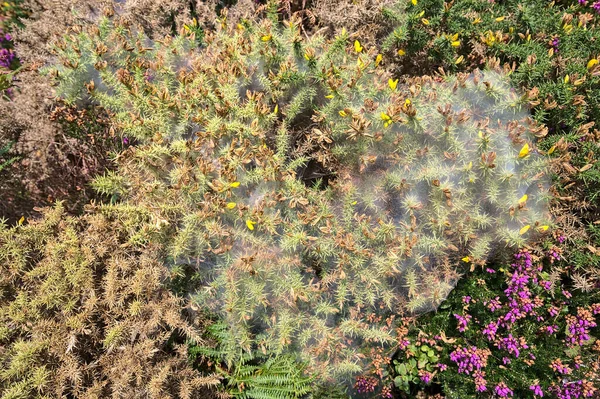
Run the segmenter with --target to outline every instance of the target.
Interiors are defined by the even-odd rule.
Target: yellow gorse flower
[[[398,82],[398,79],[394,80],[390,78],[389,80],[388,78],[388,84],[391,90],[395,90],[397,86]]]
[[[376,57],[375,62],[375,67],[379,66],[379,65],[382,61],[383,57],[382,54],[378,54]]]
[[[495,34],[491,31],[487,31],[485,35],[485,37],[484,42],[489,46],[490,46],[496,42],[496,38]]]
[[[237,182],[230,183],[230,187],[235,188],[239,187],[240,186],[240,182],[236,181]]]
[[[400,56],[404,56],[406,54],[405,50],[401,49],[398,49],[397,54]]]
[[[524,203],[527,201],[528,197],[528,195],[526,194],[524,195],[520,198],[518,202],[519,204]]]
[[[528,225],[526,225],[520,229],[519,234],[522,235],[526,233],[530,228],[532,226]]]
[[[362,52],[363,48],[358,40],[355,40],[354,43],[354,48],[356,52],[357,53],[358,53]]]
[[[254,226],[256,223],[249,219],[247,219],[245,223],[246,223],[247,228],[250,230],[254,230]]]
[[[357,65],[359,68],[360,69],[364,69],[365,67],[365,65],[361,58],[359,57],[357,60]]]
[[[382,121],[384,121],[384,127],[388,127],[389,125],[393,123],[393,122],[390,116],[385,113],[386,112],[381,112],[380,118],[381,116]]]
[[[272,39],[272,35],[270,34],[268,35],[264,35],[261,37],[261,41],[266,42],[270,41]]]
[[[230,202],[226,204],[226,208],[229,209],[234,209],[236,207],[236,203],[234,202]]]
[[[529,147],[528,143],[525,143],[525,144],[522,148],[519,153],[519,158],[523,158],[527,156],[529,153]]]
[[[596,58],[589,60],[587,64],[587,69],[589,70],[591,69],[599,63],[598,59],[594,59]]]

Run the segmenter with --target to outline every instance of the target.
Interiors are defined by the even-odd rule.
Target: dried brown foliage
[[[81,124],[87,115],[78,114],[76,120],[61,118],[64,109],[54,98],[54,94],[47,78],[39,75],[39,68],[52,61],[51,45],[71,27],[96,21],[103,13],[115,13],[122,19],[144,29],[145,33],[154,38],[178,31],[184,23],[196,17],[202,25],[210,27],[217,16],[216,11],[217,2],[213,0],[207,2],[180,0],[166,2],[158,0],[138,0],[123,2],[111,0],[56,0],[52,1],[28,0],[24,7],[32,12],[25,22],[25,27],[14,34],[17,52],[26,70],[19,74],[12,102],[0,101],[0,146],[14,141],[11,156],[18,156],[20,160],[4,170],[0,176],[0,216],[12,221],[35,214],[32,207],[49,205],[56,200],[67,200],[69,211],[77,210],[90,199],[92,194],[87,187],[90,178],[107,168],[107,151],[111,148],[106,141],[107,135],[105,120],[92,130],[90,125]],[[235,20],[254,11],[254,3],[250,0],[243,0],[229,11],[229,20]],[[64,130],[64,122],[70,120],[77,132],[76,136]]]
[[[362,42],[369,45],[375,45],[377,41],[387,30],[381,11],[382,7],[394,5],[395,1],[391,0],[360,0],[352,2],[341,0],[284,0],[281,5],[286,12],[297,12],[304,17],[304,24],[318,29],[327,28],[331,34],[345,28],[351,33],[356,33]]]
[[[56,208],[44,211],[44,218],[28,225],[0,229],[0,370],[0,397],[148,398],[171,397],[189,398],[210,397],[210,388],[220,381],[212,376],[204,377],[188,365],[185,337],[197,340],[197,326],[185,318],[183,301],[166,289],[168,271],[158,260],[157,250],[150,248],[141,250],[123,244],[126,236],[119,222],[97,213],[79,218],[67,217],[60,203]]]
[[[79,114],[79,125],[76,119],[68,119],[77,126],[78,137],[73,137],[64,131],[62,122],[68,121],[60,115],[65,111],[53,99],[52,89],[45,79],[32,68],[19,75],[18,89],[15,90],[12,101],[0,101],[0,144],[13,142],[12,154],[19,157],[19,160],[1,172],[0,187],[0,215],[13,221],[33,213],[33,207],[47,205],[56,200],[69,199],[69,210],[81,207],[89,198],[92,190],[86,189],[87,183],[92,176],[105,169],[107,149],[100,138],[91,136],[92,130],[96,133],[103,130],[106,125],[101,119],[96,127],[82,125],[83,115]],[[54,110],[54,119],[50,116]]]

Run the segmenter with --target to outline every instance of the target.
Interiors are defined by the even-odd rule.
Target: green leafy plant
[[[293,399],[306,397],[311,391],[311,384],[315,377],[305,375],[305,365],[296,362],[294,358],[289,356],[282,356],[270,357],[258,352],[243,354],[233,362],[226,346],[220,344],[232,339],[227,325],[220,323],[214,323],[207,328],[208,339],[217,340],[216,344],[209,347],[192,344],[189,351],[191,360],[200,363],[200,356],[225,379],[225,388],[228,394],[236,398],[247,399]]]
[[[415,354],[415,356],[403,361],[395,359],[393,361],[393,365],[395,373],[394,383],[398,388],[407,393],[410,393],[411,389],[411,384],[420,384],[420,376],[419,372],[428,372],[433,374],[437,366],[439,358],[436,353],[435,349],[425,344],[418,347],[414,344],[410,344],[404,349],[408,352]]]

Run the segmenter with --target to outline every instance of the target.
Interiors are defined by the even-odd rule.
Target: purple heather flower
[[[474,384],[475,383],[477,392],[483,392],[487,390],[487,382],[484,377],[485,377],[485,372],[478,370],[473,373]]]
[[[513,396],[513,392],[505,383],[501,382],[494,389],[496,394],[502,398],[506,398],[510,396],[512,397]]]
[[[592,313],[588,309],[582,308],[578,308],[577,312],[577,316],[569,315],[566,316],[567,324],[567,335],[566,340],[568,346],[581,345],[590,340],[589,330],[597,326]]]
[[[458,347],[457,349],[450,353],[450,359],[458,365],[458,373],[469,374],[476,370],[480,370],[487,365],[487,359],[491,352],[487,349],[480,349],[474,346],[468,348]]]
[[[462,316],[454,313],[454,317],[458,320],[458,327],[457,327],[460,332],[463,332],[467,330],[469,321],[472,319],[472,316],[467,314],[468,315]]]
[[[499,299],[501,298],[497,297],[488,302],[487,305],[488,309],[493,312],[502,308],[502,306]]]
[[[551,335],[557,332],[558,331],[558,327],[557,325],[553,325],[551,326],[546,326],[544,330],[549,335]]]
[[[9,68],[13,61],[15,57],[14,53],[11,49],[1,48],[0,51],[0,67],[2,67]]]
[[[377,386],[378,385],[378,381],[376,378],[372,377],[359,376],[358,378],[357,376],[354,386],[358,393],[366,393],[373,392]]]
[[[493,341],[495,338],[497,332],[498,326],[498,324],[494,322],[490,322],[482,331],[482,332],[486,337],[488,340]]]
[[[597,2],[593,3],[592,8],[594,8],[595,11],[600,14],[600,1],[595,1]]]
[[[575,399],[587,397],[593,397],[595,390],[588,381],[579,380],[577,381],[573,381],[563,380],[562,384],[559,386],[554,385],[548,389],[555,394],[558,399]]]
[[[430,383],[432,378],[432,374],[430,372],[423,370],[419,370],[419,376],[420,380],[426,384],[428,384]]]
[[[535,397],[536,396],[543,397],[544,395],[541,386],[537,384],[533,385],[528,388],[533,391]]]
[[[129,138],[127,137],[123,137],[123,144],[125,145],[129,145]]]
[[[527,348],[527,345],[523,345],[515,338],[510,334],[506,337],[501,339],[498,345],[498,349],[504,349],[517,358],[519,357],[521,348]]]

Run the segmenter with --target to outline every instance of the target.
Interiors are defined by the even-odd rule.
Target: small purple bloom
[[[530,386],[529,389],[532,390],[535,396],[543,397],[544,395],[541,386],[537,384]]]

